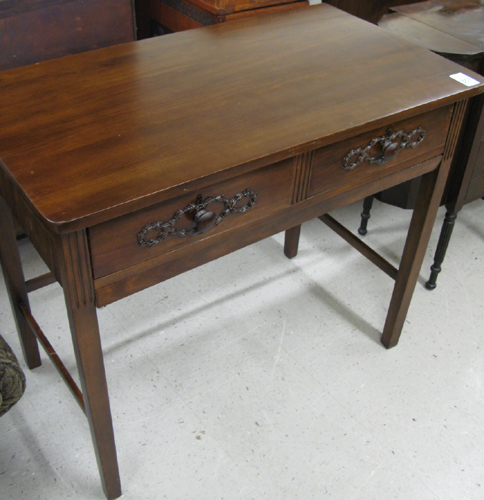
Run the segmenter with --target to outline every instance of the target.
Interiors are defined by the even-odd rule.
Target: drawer
[[[295,165],[294,158],[289,159],[205,188],[191,191],[185,195],[174,198],[150,208],[103,223],[90,228],[89,232],[94,278],[106,276],[136,264],[195,243],[290,206],[295,173]]]
[[[405,167],[405,162],[410,166],[415,163],[424,161],[442,153],[445,143],[453,107],[449,106],[392,124],[332,145],[315,150],[312,162],[311,176],[308,187],[308,198],[350,184],[355,187],[385,176]]]

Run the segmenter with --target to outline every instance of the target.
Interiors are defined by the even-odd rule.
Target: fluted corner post
[[[431,267],[431,273],[429,279],[426,283],[426,288],[430,290],[435,289],[437,285],[436,283],[438,275],[442,269],[441,267],[444,260],[454,227],[457,216],[457,212],[447,211],[444,219],[435,254],[433,263]]]
[[[24,358],[28,367],[32,369],[41,365],[41,360],[37,341],[30,328],[25,317],[20,308],[23,303],[29,309],[29,301],[20,257],[16,239],[16,233],[13,220],[12,215],[4,199],[0,195],[0,259],[6,287],[20,340]]]
[[[62,235],[62,282],[72,338],[85,406],[103,489],[108,499],[113,499],[121,496],[121,488],[105,371],[95,303],[94,286],[87,239],[85,230]]]
[[[308,195],[309,184],[311,176],[313,156],[314,156],[314,150],[298,155],[294,158],[295,174],[295,178],[292,199],[292,204],[297,204],[307,199]],[[284,255],[290,259],[291,259],[297,256],[301,229],[301,224],[286,230],[285,232]]]

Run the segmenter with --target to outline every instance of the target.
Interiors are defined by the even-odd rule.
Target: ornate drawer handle
[[[137,235],[138,242],[140,246],[150,247],[159,243],[169,236],[181,236],[179,237],[191,236],[204,233],[221,222],[228,215],[234,213],[245,213],[254,205],[257,199],[257,192],[247,189],[242,192],[237,194],[233,198],[228,199],[221,195],[214,197],[208,197],[203,200],[202,195],[198,195],[195,203],[193,203],[180,210],[176,211],[171,219],[165,222],[161,221],[153,222],[146,225]],[[177,229],[176,224],[183,214],[191,214],[195,223],[195,227],[187,229],[185,228]],[[213,203],[218,203],[224,205],[222,210],[218,215],[205,209]],[[148,233],[154,230],[160,231],[156,238],[147,238]],[[243,197],[248,199],[246,204],[238,207],[237,204]]]
[[[385,135],[372,139],[366,147],[354,149],[350,150],[343,160],[343,168],[350,171],[364,161],[368,161],[371,164],[381,165],[389,161],[399,154],[405,148],[414,148],[420,144],[423,140],[426,132],[424,128],[419,127],[408,133],[403,130],[393,132],[390,128]],[[380,147],[381,151],[376,153],[372,153],[372,149],[378,144]]]

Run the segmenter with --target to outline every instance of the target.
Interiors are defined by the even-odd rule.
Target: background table
[[[467,1],[457,0],[434,0],[410,5],[403,5],[392,8],[396,12],[385,16],[379,21],[379,26],[402,38],[441,55],[483,75],[484,71],[484,4],[478,0]],[[458,152],[455,156],[443,198],[441,203],[446,205],[447,210],[429,279],[426,284],[427,288],[434,289],[450,240],[457,215],[463,206],[484,196],[484,98],[480,96],[473,99],[470,103],[459,140]],[[418,180],[378,194],[377,198],[384,202],[405,208],[413,208],[418,187]],[[365,234],[372,199],[368,199],[365,203],[360,234]]]

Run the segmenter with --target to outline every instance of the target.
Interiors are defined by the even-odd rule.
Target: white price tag
[[[450,75],[450,79],[451,78],[466,86],[470,87],[474,85],[479,84],[480,82],[469,76],[461,72],[458,73]]]

